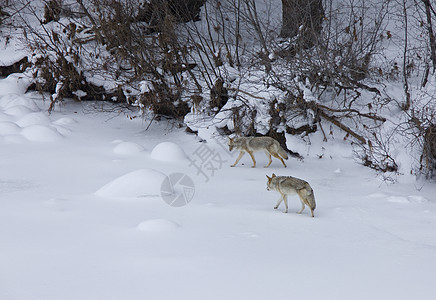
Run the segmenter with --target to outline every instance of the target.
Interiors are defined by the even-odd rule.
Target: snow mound
[[[70,134],[71,132],[71,130],[62,126],[58,125],[53,125],[53,126],[58,132],[60,134],[63,136],[66,136]]]
[[[108,183],[95,192],[95,195],[106,198],[127,198],[150,197],[156,197],[160,195],[160,188],[167,175],[153,169],[140,169],[121,176]]]
[[[0,121],[9,121],[13,119],[11,116],[4,113],[0,111]]]
[[[32,125],[38,125],[36,124],[43,125],[48,125],[52,122],[51,121],[48,116],[47,116],[42,112],[34,112],[26,115],[22,117],[16,122],[19,126],[24,127],[26,127]]]
[[[429,200],[422,196],[416,195],[410,195],[409,197],[408,195],[408,200],[413,203],[425,203],[429,202]]]
[[[130,155],[139,153],[145,150],[141,145],[131,142],[121,142],[114,147],[113,152],[120,155]]]
[[[24,75],[16,73],[10,75],[6,78],[5,78],[0,81],[0,95],[13,94],[24,94],[32,82],[32,78],[23,76]]]
[[[154,160],[169,161],[173,161],[171,162],[184,160],[188,159],[183,149],[177,144],[170,142],[163,142],[155,146],[151,153],[151,158],[156,159]]]
[[[22,105],[17,105],[5,110],[5,112],[6,114],[17,117],[22,117],[35,111],[26,106]]]
[[[62,137],[60,133],[54,128],[42,125],[30,125],[22,130],[21,134],[26,138],[31,141],[40,142],[53,142],[57,140],[61,137]]]
[[[373,194],[369,194],[368,197],[373,198],[383,198],[387,196],[383,193],[371,193]]]
[[[140,231],[149,232],[156,232],[171,231],[180,228],[180,225],[172,221],[165,219],[152,219],[141,222],[137,227]]]
[[[407,203],[411,202],[405,197],[401,196],[389,196],[387,199],[388,202],[397,203]]]
[[[16,124],[12,122],[2,121],[0,121],[0,135],[10,135],[19,133],[21,131],[21,127],[20,127]]]
[[[429,200],[424,197],[417,195],[411,195],[406,197],[404,196],[391,196],[387,198],[388,203],[389,202],[396,203],[425,203]]]
[[[29,54],[22,47],[18,45],[19,42],[14,39],[11,39],[6,42],[2,43],[2,47],[0,49],[0,66],[8,66],[13,64],[17,62]]]
[[[23,106],[28,108],[32,111],[38,111],[40,110],[37,104],[31,99],[23,97],[19,95],[9,95],[2,97],[2,102],[1,107],[6,110],[12,108],[16,106]]]
[[[69,125],[77,123],[77,121],[75,119],[67,117],[62,117],[64,118],[61,118],[53,122],[53,124],[62,126]]]

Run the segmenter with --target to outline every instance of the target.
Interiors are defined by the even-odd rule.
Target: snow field
[[[107,299],[295,299],[434,299],[432,285],[436,278],[436,212],[434,183],[417,181],[406,175],[401,176],[397,184],[387,184],[371,170],[355,163],[345,143],[324,143],[315,134],[309,142],[287,135],[288,147],[306,157],[303,162],[290,157],[285,170],[275,158],[270,168],[264,169],[267,159],[263,153],[255,153],[259,168],[251,169],[251,158],[247,154],[235,168],[229,168],[238,154],[226,151],[225,139],[210,139],[205,143],[198,137],[173,129],[163,123],[153,123],[146,132],[142,121],[90,113],[86,103],[69,103],[56,109],[50,116],[45,113],[47,104],[30,94],[3,94],[0,99],[0,299],[10,300]],[[314,219],[306,211],[297,216],[300,205],[297,196],[289,197],[289,214],[282,214],[283,205],[274,211],[279,193],[266,190],[266,176],[271,174],[295,176],[307,180],[314,189],[317,206]],[[195,182],[195,196],[188,205],[176,208],[166,204],[160,196],[161,183],[172,173],[185,173]],[[210,165],[198,170],[192,163],[193,159],[200,165],[199,148],[220,156]],[[203,133],[212,135],[210,128]]]

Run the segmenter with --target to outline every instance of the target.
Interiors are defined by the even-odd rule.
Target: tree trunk
[[[324,15],[324,9],[322,5],[322,0],[282,0],[282,26],[280,36],[286,38],[293,37],[299,35],[299,36],[305,47],[311,47],[315,42],[317,37],[321,31],[322,27],[322,22]]]
[[[203,6],[206,0],[169,0],[168,2],[172,15],[176,16],[177,20],[181,22],[198,21],[200,17],[200,12],[201,6]]]
[[[151,26],[153,26],[157,28],[163,24],[163,21],[168,14],[172,15],[177,22],[181,22],[198,21],[200,17],[200,10],[206,1],[207,0],[152,0],[149,2],[147,2],[139,12],[137,18],[136,16],[137,21],[144,21],[149,22]]]
[[[431,53],[431,58],[433,65],[433,71],[435,71],[436,69],[436,40],[434,32],[433,33],[432,22],[431,11],[433,10],[434,11],[431,5],[430,0],[423,0],[423,2],[425,6],[426,15],[427,19],[427,24],[428,28],[430,45]]]

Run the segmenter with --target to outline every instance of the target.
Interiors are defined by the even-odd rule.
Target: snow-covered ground
[[[194,135],[189,135],[165,122],[154,123],[146,130],[148,123],[136,118],[93,110],[91,103],[67,103],[48,116],[46,105],[37,94],[24,94],[19,78],[12,76],[0,81],[0,300],[187,299],[435,299],[436,263],[436,184],[418,181],[407,175],[400,176],[397,184],[387,184],[371,170],[355,163],[347,145],[325,144],[313,140],[310,148],[294,137],[288,136],[288,146],[304,155],[304,163],[290,157],[286,170],[277,159],[268,169],[261,168],[268,161],[263,153],[257,153],[258,167],[252,170],[248,154],[235,169],[230,167],[237,155],[227,152],[225,145],[212,140],[206,143]],[[289,198],[289,214],[272,209],[280,195],[266,190],[266,176],[273,172],[279,175],[292,175],[309,181],[315,192],[317,206],[314,219],[305,211],[302,215],[294,214],[301,206],[296,196]],[[162,193],[163,182],[173,173],[187,174],[195,185],[195,194],[187,185],[178,190],[189,203],[181,207],[168,206]]]

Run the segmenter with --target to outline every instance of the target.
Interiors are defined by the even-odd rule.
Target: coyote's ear
[[[233,138],[228,137],[229,141],[233,141]]]
[[[269,180],[273,179],[267,175],[266,176],[268,180]]]
[[[273,173],[271,178],[273,178],[277,176]]]

